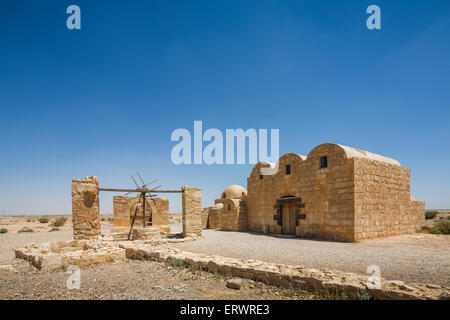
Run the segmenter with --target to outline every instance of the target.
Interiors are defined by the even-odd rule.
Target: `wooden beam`
[[[99,191],[103,191],[120,192],[128,192],[147,193],[182,193],[182,190],[171,190],[145,189],[126,189],[106,188],[99,188]]]

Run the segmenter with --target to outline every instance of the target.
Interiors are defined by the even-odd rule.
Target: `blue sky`
[[[335,142],[392,157],[411,170],[411,190],[415,198],[426,201],[428,208],[450,208],[450,41],[450,1],[248,1],[154,1],[42,0],[38,1],[1,1],[0,7],[0,214],[51,214],[71,212],[70,189],[71,179],[97,175],[103,187],[132,187],[129,174],[139,170],[145,179],[158,178],[165,189],[177,188],[184,184],[203,188],[203,206],[211,205],[228,184],[245,184],[252,165],[173,165],[170,159],[172,131],[177,128],[193,129],[193,120],[202,120],[204,128],[257,128],[280,128],[280,154],[291,152],[306,154],[314,147],[325,142]],[[365,9],[372,4],[380,5],[382,18],[382,30],[367,30]],[[66,25],[66,7],[72,4],[80,5],[82,30],[67,30]],[[101,212],[112,212],[112,194],[101,194]],[[179,211],[181,199],[177,195],[170,196],[172,212]]]

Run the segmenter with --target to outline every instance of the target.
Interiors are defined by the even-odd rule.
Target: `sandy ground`
[[[48,232],[55,227],[52,225],[56,219],[60,217],[64,217],[67,219],[63,226],[58,227],[59,231],[72,231],[72,224],[71,215],[44,215],[36,216],[32,216],[0,216],[0,229],[7,229],[7,234],[22,233],[31,233]],[[107,225],[112,225],[112,215],[101,215],[101,223]],[[31,229],[32,232],[18,232],[24,229]],[[42,222],[38,221],[43,217]],[[49,221],[45,222],[45,217]]]
[[[243,232],[203,230],[203,237],[198,241],[167,245],[169,246],[192,252],[219,255],[237,258],[257,259],[270,262],[297,265],[313,268],[326,268],[361,274],[366,274],[367,266],[376,265],[380,267],[381,277],[391,280],[402,280],[409,283],[429,283],[450,286],[450,235],[416,234],[391,237],[378,239],[361,243],[347,243],[308,239]]]
[[[14,266],[14,272],[0,268],[0,300],[13,299],[141,299],[184,299],[188,300],[203,299],[312,299],[314,295],[301,291],[288,290],[266,285],[249,280],[244,280],[240,290],[229,289],[225,286],[228,278],[201,271],[192,270],[182,267],[173,267],[169,265],[157,262],[127,260],[122,262],[80,270],[80,288],[68,290],[66,283],[70,275],[62,271],[50,272],[37,271],[26,262],[17,260]]]

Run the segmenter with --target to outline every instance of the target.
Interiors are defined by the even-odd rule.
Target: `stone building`
[[[73,231],[74,239],[86,239],[97,238],[101,233],[99,202],[99,191],[116,191],[118,190],[100,188],[97,177],[90,176],[83,179],[72,179],[72,186],[71,190],[72,200],[72,211]],[[202,215],[201,189],[188,186],[183,186],[180,191],[164,191],[167,192],[181,193],[182,201],[182,233],[183,237],[200,237],[202,234],[202,223],[204,218]],[[146,216],[151,213],[152,232],[155,226],[164,231],[169,232],[169,202],[167,198],[156,198],[149,200],[146,209]],[[120,196],[116,196],[113,201],[114,211],[114,227],[118,229],[130,227],[130,218],[134,213],[133,206],[140,200],[137,198],[131,198]],[[142,207],[138,205],[139,210],[137,216],[143,216]],[[142,224],[142,218],[137,222]]]
[[[214,207],[204,208],[207,210],[208,214],[208,222],[207,227],[210,229],[221,229],[222,224],[221,223],[221,214],[223,206],[223,204],[222,203],[218,203],[213,206]]]
[[[214,207],[205,208],[205,211],[208,212],[208,227],[211,229],[217,229],[235,231],[240,231],[247,230],[248,226],[247,216],[245,212],[245,201],[242,200],[247,196],[247,190],[241,186],[237,185],[229,185],[223,192],[220,199],[216,199]]]
[[[415,200],[410,194],[410,169],[403,167],[395,160],[368,152],[336,144],[326,143],[316,147],[306,156],[290,153],[283,155],[276,164],[262,163],[256,164],[247,180],[248,188],[248,196],[242,199],[246,204],[246,210],[241,211],[240,219],[248,221],[248,229],[254,231],[285,234],[357,242],[361,240],[415,232],[424,221],[425,203]],[[269,170],[268,174],[261,174],[261,168]]]

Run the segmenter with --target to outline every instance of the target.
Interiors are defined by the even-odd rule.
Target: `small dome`
[[[223,207],[223,203],[218,203],[216,204],[215,204],[213,208],[218,209],[222,209]]]
[[[223,192],[221,198],[224,199],[241,199],[242,197],[247,195],[247,190],[243,187],[239,185],[229,185]]]

